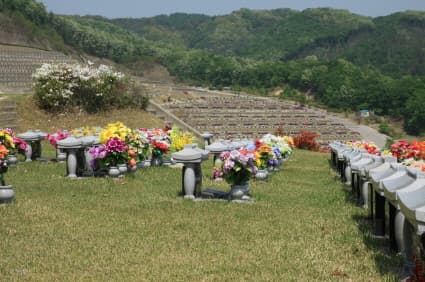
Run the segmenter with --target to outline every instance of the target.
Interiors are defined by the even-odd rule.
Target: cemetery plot
[[[288,102],[267,98],[244,95],[231,95],[233,94],[222,95],[211,93],[207,95],[203,92],[192,89],[191,91],[185,90],[191,98],[183,99],[173,99],[164,102],[162,106],[183,121],[200,132],[208,131],[215,134],[215,138],[231,139],[234,138],[255,138],[267,133],[273,132],[282,127],[284,134],[298,135],[301,129],[319,134],[318,141],[320,145],[325,146],[332,140],[350,140],[361,139],[360,134],[347,129],[343,124],[332,121],[326,114],[326,113]],[[173,93],[176,89],[168,88],[168,93]]]

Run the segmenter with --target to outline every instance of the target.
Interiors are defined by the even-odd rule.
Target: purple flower
[[[104,145],[99,145],[101,146],[93,147],[88,152],[92,155],[93,159],[101,159],[106,157],[107,153],[106,149]]]

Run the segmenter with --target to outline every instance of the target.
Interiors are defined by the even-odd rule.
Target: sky
[[[200,0],[95,0],[36,0],[45,4],[47,10],[57,14],[78,15],[100,15],[109,18],[131,17],[133,18],[150,17],[162,14],[169,14],[178,12],[189,13],[195,13],[209,15],[222,15],[230,13],[241,8],[256,9],[265,9],[288,8],[299,10],[303,10],[307,8],[328,7],[340,9],[345,9],[357,14],[374,17],[387,15],[395,12],[409,10],[418,10],[425,11],[425,0],[213,0],[206,1]]]

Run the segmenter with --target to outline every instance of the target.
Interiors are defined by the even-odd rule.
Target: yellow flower
[[[126,141],[126,137],[132,134],[132,130],[127,127],[122,123],[121,122],[117,122],[115,123],[111,123],[106,126],[100,133],[99,139],[101,143],[106,143],[108,139],[115,137],[116,137],[122,140],[122,141]]]

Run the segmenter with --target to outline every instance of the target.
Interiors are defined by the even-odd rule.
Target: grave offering
[[[15,196],[14,187],[11,185],[6,185],[5,181],[4,176],[8,170],[8,163],[7,158],[10,151],[15,147],[12,136],[9,131],[5,130],[1,130],[0,133],[0,205],[3,204],[11,203]]]
[[[182,191],[185,199],[195,199],[195,196],[199,195],[201,190],[202,182],[202,175],[201,162],[208,159],[209,152],[201,149],[195,144],[189,144],[184,146],[183,150],[172,154],[173,160],[177,163],[183,163],[182,176]]]
[[[230,184],[230,191],[226,193],[221,191],[210,189],[205,190],[201,195],[205,198],[215,198],[241,202],[246,201],[251,201],[252,199],[249,194],[250,189],[249,181],[257,172],[257,168],[255,165],[255,157],[254,151],[251,151],[245,148],[241,148],[243,149],[222,152],[220,155],[221,165],[215,172],[216,176],[223,178],[226,182]]]
[[[27,147],[25,155],[26,159],[26,162],[30,162],[34,160],[39,159],[42,157],[42,150],[41,141],[45,139],[47,136],[47,134],[38,130],[30,130],[28,131],[17,135],[17,137],[27,142]]]

